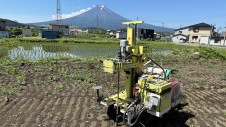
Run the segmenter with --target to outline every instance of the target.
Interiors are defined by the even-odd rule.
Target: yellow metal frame
[[[147,48],[143,46],[136,46],[136,39],[135,34],[137,26],[137,24],[140,24],[144,22],[142,21],[133,21],[129,22],[125,22],[121,23],[124,24],[128,26],[127,29],[127,35],[128,45],[131,46],[132,50],[132,57],[131,61],[122,62],[117,59],[109,59],[103,60],[104,71],[106,72],[113,73],[118,71],[119,70],[123,70],[126,72],[125,91],[124,91],[119,94],[120,102],[125,103],[127,103],[132,102],[132,98],[133,86],[135,86],[135,84],[133,84],[134,69],[143,66],[143,61],[144,63],[147,59],[146,55],[147,51]],[[107,104],[109,104],[115,101],[117,101],[118,97],[117,94],[109,97],[104,100]],[[133,55],[142,55],[139,58]]]

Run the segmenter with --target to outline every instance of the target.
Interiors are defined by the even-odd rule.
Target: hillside
[[[121,22],[130,21],[129,19],[123,17],[107,8],[107,7],[102,5],[98,5],[94,7],[81,14],[77,15],[73,17],[67,18],[62,20],[63,23],[65,23],[69,24],[78,28],[84,28],[93,27],[105,29],[117,29],[126,28],[126,26],[121,24],[123,23]],[[138,27],[142,28],[146,28],[153,29],[158,32],[161,32],[163,28],[159,26],[156,26],[148,24],[143,24]],[[47,26],[49,23],[53,23],[56,21],[46,21],[48,22],[33,23],[33,25],[43,26]],[[170,28],[164,28],[164,32],[171,32],[171,34],[174,30]]]
[[[16,21],[14,21],[6,19],[0,18],[0,20],[2,20],[6,21],[6,26],[11,27],[24,27],[28,25],[26,24],[19,23]]]

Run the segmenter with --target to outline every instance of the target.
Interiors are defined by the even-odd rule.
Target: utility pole
[[[226,32],[224,30],[224,41],[223,46],[225,46],[225,40]],[[225,28],[226,28],[226,27],[225,26]]]
[[[213,32],[213,27],[215,26],[211,24],[211,28],[210,35],[208,43],[208,48],[210,45],[210,43]]]
[[[99,17],[97,13],[97,25],[96,23],[97,27],[97,29],[98,35],[100,33],[99,28]]]
[[[164,22],[162,22],[162,26],[161,35],[161,41],[163,37],[164,24]]]

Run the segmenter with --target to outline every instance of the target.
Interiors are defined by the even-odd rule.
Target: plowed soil
[[[0,83],[3,85],[13,86],[18,87],[16,92],[7,96],[0,100],[0,127],[51,127],[107,127],[114,126],[114,122],[108,119],[106,112],[106,108],[97,109],[96,96],[96,91],[91,87],[97,84],[102,85],[103,89],[99,92],[105,96],[115,93],[117,81],[117,75],[108,74],[103,72],[100,64],[90,62],[72,61],[67,60],[49,63],[24,63],[16,65],[8,65],[11,66],[15,66],[16,72],[12,74],[8,74],[1,71]],[[226,64],[222,62],[214,63],[195,62],[185,63],[168,62],[164,64],[166,68],[174,68],[178,70],[178,72],[175,76],[181,81],[182,88],[187,97],[186,103],[176,110],[171,111],[163,116],[162,118],[158,118],[145,114],[142,117],[143,124],[148,127],[202,127],[226,127],[226,76],[225,78]],[[22,73],[25,77],[24,82],[20,82],[18,77]],[[123,81],[123,73],[121,78]],[[89,75],[88,78],[84,75]],[[83,71],[87,73],[82,73]]]

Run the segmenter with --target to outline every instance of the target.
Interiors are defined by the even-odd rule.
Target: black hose
[[[131,57],[131,56],[138,57],[142,57],[142,55],[141,54],[137,55],[132,54],[130,55],[129,55],[125,58],[127,59]]]
[[[129,126],[134,126],[138,121],[141,115],[146,109],[145,107],[140,113],[134,122],[131,124],[130,125],[128,122]]]
[[[150,58],[152,62],[161,68],[164,74],[164,78],[162,79],[166,80],[166,73],[163,67],[161,66],[157,63],[151,58],[149,56],[149,60]]]

